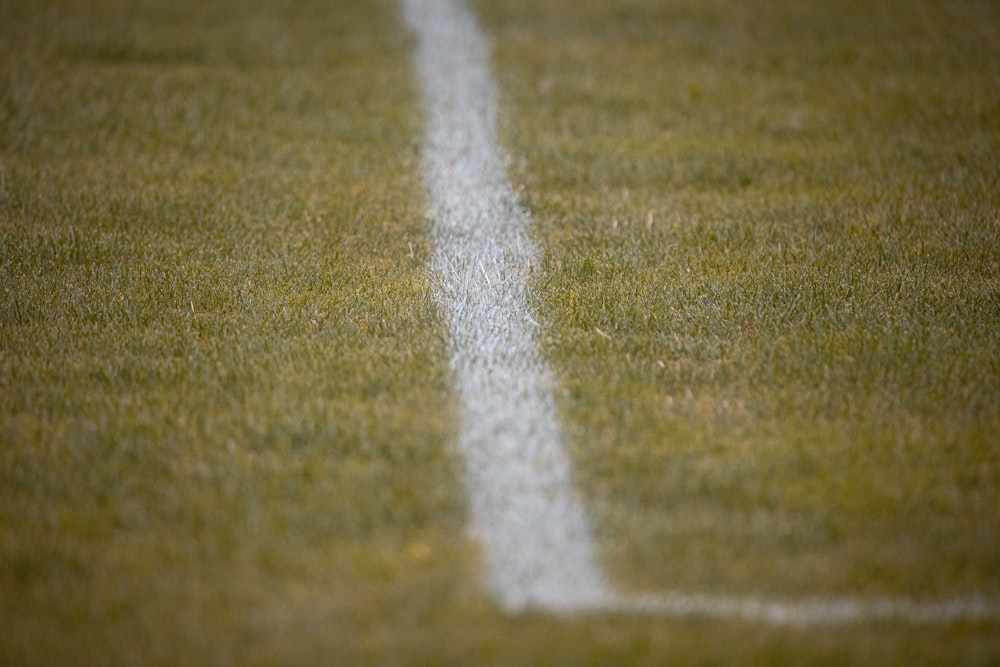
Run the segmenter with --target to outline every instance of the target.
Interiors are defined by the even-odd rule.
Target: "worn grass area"
[[[987,662],[1000,654],[995,626],[967,624],[927,629],[898,624],[798,630],[706,619],[504,617],[479,593],[476,551],[464,540],[464,490],[451,446],[454,406],[441,321],[430,300],[417,150],[421,129],[406,38],[389,1],[22,2],[0,7],[0,664],[558,664]],[[977,590],[997,595],[998,408],[997,19],[990,4],[813,6],[506,1],[477,5],[496,41],[509,144],[548,255],[537,285],[550,336],[544,342],[562,377],[577,473],[600,532],[609,573],[627,588],[735,592],[949,595]]]
[[[610,572],[626,588],[788,595],[910,596],[931,599],[977,592],[1000,596],[1000,229],[1000,15],[993,3],[732,2],[523,2],[477,3],[496,39],[497,67],[507,105],[505,137],[548,256],[536,283],[549,334],[544,344],[565,383],[564,414],[571,429],[578,482],[588,492]]]

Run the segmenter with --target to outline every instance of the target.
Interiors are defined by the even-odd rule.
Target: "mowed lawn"
[[[522,2],[478,3],[497,42],[496,66],[508,105],[503,132],[514,158],[514,172],[548,254],[536,282],[546,348],[566,384],[563,402],[581,485],[587,489],[612,574],[629,587],[798,595],[806,593],[940,597],[969,592],[1000,594],[1000,6],[982,2],[622,2]]]
[[[335,664],[993,663],[1000,658],[997,621],[920,626],[899,622],[791,629],[736,621],[619,615],[504,616],[480,590],[478,549],[465,538],[465,510],[445,328],[433,302],[419,161],[422,121],[410,59],[412,43],[388,0],[62,2],[9,0],[0,9],[0,663],[12,665]],[[990,2],[652,2],[478,0],[472,4],[494,44],[504,144],[545,256],[533,283],[544,349],[562,384],[557,390],[577,485],[593,520],[604,570],[622,590],[738,593],[771,598],[902,596],[931,601],[977,593],[1000,599],[1000,117],[1000,9]]]
[[[366,2],[32,2],[3,4],[0,246],[2,325],[0,336],[0,664],[349,664],[389,626],[401,632],[457,595],[477,596],[470,545],[463,541],[464,499],[449,449],[453,409],[443,333],[429,294],[418,156],[420,127],[411,80],[410,45],[390,6]]]

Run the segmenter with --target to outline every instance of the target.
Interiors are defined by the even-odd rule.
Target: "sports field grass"
[[[504,616],[480,590],[478,552],[468,539],[444,324],[433,303],[419,156],[423,120],[413,78],[410,39],[389,1],[28,2],[12,0],[0,8],[0,664],[336,664],[991,663],[1000,659],[997,621],[920,626],[899,622],[789,629],[713,618]],[[768,597],[904,595],[929,601],[973,593],[1000,598],[1000,57],[1000,11],[990,2],[630,2],[473,2],[494,45],[504,141],[545,258],[533,282],[545,352],[561,382],[559,398],[577,484],[598,533],[604,569],[627,590],[744,593]]]
[[[612,570],[635,587],[786,592],[879,592],[922,596],[998,589],[1000,566],[1000,237],[1000,15],[984,3],[629,3],[610,10],[605,3],[510,3],[481,3],[498,41],[497,69],[513,108],[505,117],[521,184],[549,254],[538,283],[539,307],[548,324],[547,348],[562,372],[580,482],[595,494]]]

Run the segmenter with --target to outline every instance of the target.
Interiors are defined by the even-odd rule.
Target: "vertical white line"
[[[529,222],[508,181],[496,135],[497,93],[489,71],[485,41],[468,9],[453,0],[403,0],[403,12],[417,39],[416,61],[427,117],[423,163],[435,244],[430,266],[441,284],[436,297],[448,320],[451,338],[451,362],[462,404],[459,439],[470,500],[470,532],[483,545],[487,588],[507,610],[535,607],[556,612],[605,605],[611,596],[594,561],[590,530],[580,503],[575,498],[552,395],[552,375],[539,354],[529,323],[533,321],[526,285],[537,251],[528,231]]]

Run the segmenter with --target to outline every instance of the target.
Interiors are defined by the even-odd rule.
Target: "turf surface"
[[[940,596],[969,591],[997,592],[1000,470],[995,434],[1000,423],[1000,217],[1000,113],[998,17],[987,4],[829,3],[626,3],[611,11],[601,3],[508,3],[480,3],[496,41],[498,70],[510,103],[507,134],[520,181],[549,254],[537,280],[540,308],[548,318],[547,349],[563,373],[566,421],[574,430],[580,483],[594,492],[611,570],[635,588]]]
[[[1000,656],[995,622],[924,627],[893,623],[807,629],[763,627],[724,619],[503,616],[479,590],[478,553],[465,539],[465,493],[452,447],[456,427],[444,327],[432,301],[418,148],[423,122],[414,91],[410,41],[391,2],[95,2],[8,2],[0,7],[0,662],[11,664],[395,664],[932,663],[989,664]],[[998,596],[1000,369],[999,249],[1000,21],[994,4],[636,2],[474,3],[494,46],[506,145],[546,255],[534,283],[581,492],[600,532],[605,569],[630,589],[944,597],[974,591]]]

